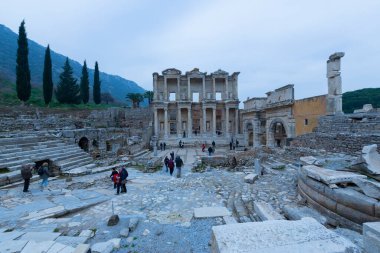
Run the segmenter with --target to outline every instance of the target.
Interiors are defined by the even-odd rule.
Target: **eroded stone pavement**
[[[191,169],[200,156],[206,155],[195,148],[175,149],[176,154],[180,155],[185,163],[181,178],[172,177],[164,170],[154,173],[144,173],[135,168],[128,168],[129,175],[126,194],[117,195],[110,178],[110,171],[77,177],[68,182],[66,178],[51,180],[48,187],[42,190],[37,183],[32,183],[29,193],[22,193],[22,186],[0,190],[0,233],[0,252],[12,252],[2,249],[2,245],[13,245],[15,240],[29,232],[59,233],[57,238],[52,240],[47,233],[41,240],[45,244],[41,246],[41,253],[43,246],[53,252],[71,252],[82,243],[93,245],[101,243],[99,252],[170,252],[210,252],[211,226],[225,224],[222,218],[211,218],[198,220],[193,218],[194,208],[203,207],[227,207],[238,222],[255,221],[252,201],[262,201],[270,204],[280,213],[283,206],[297,201],[296,182],[296,170],[290,167],[272,174],[265,174],[252,184],[244,183],[245,172],[229,172],[224,169],[210,168],[203,173],[192,173]],[[119,214],[120,220],[116,226],[107,226],[108,218],[114,214]],[[62,250],[53,251],[54,243],[66,246]],[[169,155],[170,150],[160,152],[160,156]],[[30,244],[26,236],[24,248]],[[216,150],[220,155],[226,150]],[[123,235],[122,229],[130,231]],[[10,233],[16,233],[12,236],[4,237]],[[108,241],[117,237],[119,241]],[[53,241],[52,245],[46,244],[47,241]],[[136,227],[130,227],[137,220]],[[22,247],[17,244],[14,249]]]

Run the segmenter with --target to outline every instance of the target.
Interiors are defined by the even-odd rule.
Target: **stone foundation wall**
[[[323,149],[330,152],[339,152],[353,154],[360,154],[363,146],[371,144],[378,144],[378,151],[380,151],[380,114],[350,114],[352,115],[334,116],[324,116],[320,118],[318,126],[313,133],[305,134],[297,137],[291,141],[291,146],[304,147],[315,149]]]

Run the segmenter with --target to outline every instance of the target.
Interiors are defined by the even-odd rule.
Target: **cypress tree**
[[[96,61],[95,66],[94,80],[93,93],[93,97],[95,104],[100,104],[101,102],[101,91],[100,87],[101,83],[99,77],[99,73],[98,64]]]
[[[81,98],[84,104],[87,104],[89,100],[89,79],[88,72],[87,68],[86,61],[84,61],[84,64],[82,68],[82,74],[80,84],[80,90]]]
[[[73,77],[73,70],[69,63],[69,61],[67,57],[65,63],[63,67],[63,71],[60,75],[59,78],[59,82],[56,89],[55,93],[57,100],[61,103],[74,104],[78,104],[81,102],[80,89],[79,84],[78,86],[77,81],[78,80]]]
[[[25,29],[25,24],[24,19],[19,28],[18,47],[17,51],[16,70],[16,84],[17,96],[21,101],[25,102],[29,99],[31,94],[30,73],[29,65],[28,60],[28,44],[27,37]]]
[[[44,68],[43,75],[43,92],[45,104],[47,105],[51,102],[52,98],[53,90],[52,71],[52,65],[51,58],[50,49],[49,45],[48,45],[45,52]]]

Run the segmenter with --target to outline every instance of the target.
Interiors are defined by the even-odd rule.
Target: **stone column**
[[[191,96],[190,83],[190,79],[188,76],[188,100],[192,101],[191,100]]]
[[[180,93],[180,77],[178,77],[177,80],[177,88],[176,99],[177,101],[181,100]]]
[[[167,79],[165,75],[164,78],[164,93],[163,100],[166,101],[168,100],[168,96],[167,83]]]
[[[158,119],[158,112],[157,110],[159,109],[155,108],[154,111],[154,135],[157,136],[159,135],[158,130],[158,122],[159,124]]]
[[[205,77],[202,78],[203,93],[203,100],[207,99],[206,98],[206,94],[205,83]]]
[[[177,110],[178,110],[177,119],[177,137],[180,138],[181,138],[182,134],[183,134],[182,125],[182,121],[181,108],[178,107]]]
[[[271,125],[271,121],[269,120],[267,120],[266,125],[266,133],[267,137],[266,144],[267,147],[273,147],[275,146],[274,139],[274,133],[272,132]]]
[[[156,101],[158,100],[158,92],[157,81],[157,77],[155,74],[153,77],[153,91],[154,93],[153,100]]]
[[[202,112],[203,112],[202,115],[203,122],[202,127],[202,134],[206,135],[205,134],[207,133],[206,126],[206,109],[205,107],[201,108],[203,109]]]
[[[226,105],[226,113],[225,117],[226,123],[225,121],[226,125],[226,132],[225,136],[228,137],[230,136],[229,127],[229,109]]]
[[[259,132],[260,134],[260,122],[257,116],[256,115],[252,121],[253,131],[253,147],[260,147]]]
[[[238,112],[238,108],[235,108],[235,137],[239,134],[238,127],[239,129],[239,125]]]
[[[212,130],[213,132],[212,134],[215,138],[216,134],[216,108],[212,108],[213,113],[212,118]]]
[[[215,78],[214,77],[212,78],[213,82],[212,93],[212,98],[215,99],[216,99],[216,87]]]
[[[191,107],[188,107],[188,125],[187,136],[190,138],[192,135],[192,122],[191,111]]]
[[[225,90],[226,88],[225,93],[226,98],[228,101],[229,97],[228,86],[229,86],[228,79],[228,75],[225,79],[225,87],[226,85]]]
[[[167,113],[168,109],[169,108],[164,108],[164,138],[168,138],[168,111]]]

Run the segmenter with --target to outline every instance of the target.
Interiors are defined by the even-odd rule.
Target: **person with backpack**
[[[213,148],[210,146],[208,149],[209,156],[211,156],[212,152],[213,152]]]
[[[183,165],[184,164],[182,159],[181,159],[179,155],[178,155],[175,160],[175,162],[177,170],[177,178],[180,178],[181,176],[181,168]]]
[[[118,188],[117,187],[118,182],[119,178],[119,174],[117,170],[114,168],[113,167],[112,172],[110,176],[111,179],[114,183],[114,189]]]
[[[119,181],[117,187],[117,193],[115,194],[119,195],[119,193],[127,193],[126,185],[127,181],[128,173],[125,167],[123,167],[119,172]],[[121,192],[120,190],[121,187]]]
[[[29,188],[30,183],[30,179],[31,179],[33,175],[32,174],[32,170],[31,166],[27,165],[22,165],[21,171],[21,175],[24,180],[24,185],[23,192],[29,192],[28,188]]]
[[[48,168],[49,170],[48,163],[46,162],[44,162],[40,168],[38,170],[38,174],[42,180],[40,184],[41,187],[44,188],[42,187],[47,187],[48,185],[49,172]]]
[[[168,172],[168,166],[169,158],[166,156],[164,160],[164,163],[166,168],[166,172]]]
[[[172,176],[174,169],[174,162],[172,158],[168,161],[169,172],[170,170],[170,176]]]

